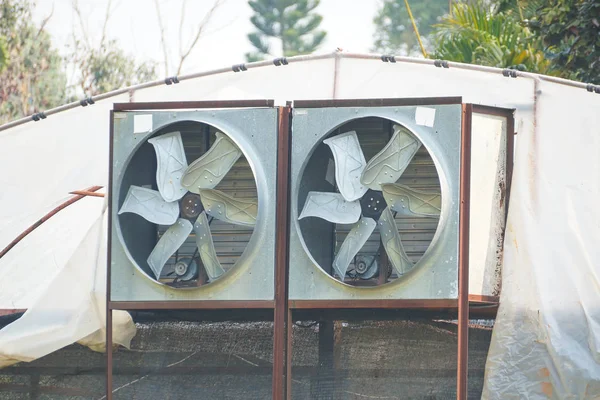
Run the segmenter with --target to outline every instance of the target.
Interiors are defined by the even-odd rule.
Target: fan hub
[[[188,219],[193,219],[197,218],[204,209],[201,199],[199,195],[194,193],[188,192],[180,201],[180,209],[181,217]]]
[[[375,191],[370,189],[360,198],[360,203],[362,211],[362,216],[373,219],[378,220],[384,210],[388,206],[384,199],[382,191]]]

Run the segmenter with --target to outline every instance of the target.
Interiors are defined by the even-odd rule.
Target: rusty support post
[[[281,400],[286,399],[286,379],[285,375],[286,369],[285,363],[286,359],[285,354],[287,337],[285,328],[288,317],[288,304],[287,299],[288,289],[287,284],[289,253],[289,231],[288,227],[289,215],[289,186],[290,174],[289,170],[290,148],[290,128],[291,108],[289,104],[285,107],[280,107],[278,113],[278,147],[276,189],[276,244],[275,267],[275,293],[273,361],[272,394],[274,400]]]
[[[105,307],[106,320],[106,400],[112,400],[112,390],[113,385],[112,378],[113,370],[112,325],[113,321],[112,317],[111,296],[111,285],[112,233],[112,209],[113,165],[113,159],[114,119],[114,111],[110,110],[109,133],[109,161],[108,194],[108,207],[107,252],[106,295],[106,309]]]
[[[96,193],[91,191],[81,190],[77,190],[75,191],[69,192],[69,194],[80,195],[84,196],[99,197],[105,197],[105,194],[103,193]]]
[[[0,259],[7,253],[23,239],[37,228],[56,214],[60,211],[72,204],[80,200],[87,195],[78,194],[64,202],[49,212],[29,227],[10,243],[6,247],[0,251]],[[84,190],[85,192],[90,193],[94,192],[102,188],[102,186],[93,186]]]
[[[458,298],[458,355],[457,378],[457,400],[466,400],[468,392],[468,336],[469,302],[468,298],[469,284],[469,227],[470,203],[471,143],[472,105],[464,104],[462,112],[462,133],[460,163],[460,209],[459,232],[459,268],[458,285],[459,289]]]

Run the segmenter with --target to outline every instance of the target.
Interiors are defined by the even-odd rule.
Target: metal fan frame
[[[110,276],[111,282],[110,301],[230,300],[274,300],[274,265],[273,256],[275,245],[275,188],[277,159],[277,109],[272,107],[259,108],[237,108],[221,109],[124,111],[114,112],[111,142],[111,204],[111,235],[113,239],[110,244],[111,270]],[[135,152],[158,131],[174,123],[183,121],[199,122],[210,125],[223,132],[236,143],[250,164],[256,182],[258,202],[258,218],[252,235],[243,253],[233,268],[213,283],[196,288],[184,290],[168,286],[149,277],[136,261],[125,244],[117,212],[124,190],[122,183],[125,171]],[[152,114],[152,130],[144,133],[133,133],[135,116]]]
[[[366,103],[363,107],[358,100],[356,106],[294,108],[292,127],[294,134],[292,139],[291,182],[291,210],[290,259],[295,261],[290,265],[289,278],[289,300],[433,299],[454,299],[458,297],[459,206],[461,131],[462,104],[452,104],[413,106],[394,106],[374,107]],[[390,283],[375,287],[356,287],[341,282],[330,275],[316,262],[303,238],[298,217],[303,204],[299,197],[301,180],[310,158],[317,146],[335,130],[349,121],[366,117],[380,117],[401,125],[410,130],[422,143],[431,155],[439,175],[442,195],[442,210],[438,227],[430,246],[421,259],[410,272]],[[420,107],[435,109],[435,119],[432,127],[418,124],[414,116]]]

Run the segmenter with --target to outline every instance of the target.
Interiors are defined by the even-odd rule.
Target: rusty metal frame
[[[468,392],[467,380],[468,370],[468,337],[469,303],[468,295],[469,285],[469,256],[470,190],[471,160],[471,146],[472,116],[473,108],[471,104],[463,104],[462,113],[462,130],[460,164],[460,175],[459,250],[458,260],[459,264],[458,295],[458,333],[457,400],[466,400]]]
[[[422,98],[382,98],[360,99],[344,99],[322,100],[300,100],[294,101],[293,106],[299,108],[316,108],[339,107],[375,107],[398,106],[413,106],[436,105],[462,104],[462,97],[424,97]]]
[[[494,318],[498,308],[498,298],[491,296],[468,295],[468,267],[471,116],[473,112],[507,116],[507,133],[514,133],[513,110],[463,104],[460,186],[459,270],[459,299],[440,300],[436,299],[404,300],[350,300],[330,301],[304,300],[288,301],[289,241],[289,180],[291,125],[291,103],[285,107],[280,107],[278,114],[278,157],[276,226],[275,283],[275,301],[238,301],[129,302],[117,302],[107,301],[107,399],[112,399],[112,309],[150,310],[155,309],[207,309],[218,310],[269,309],[273,310],[274,329],[272,391],[274,399],[291,399],[291,365],[293,339],[292,332],[293,315],[332,319],[345,315],[364,316],[366,312],[372,319],[375,311],[386,319],[434,316],[458,317],[459,323],[457,390],[457,399],[466,399],[467,390],[468,334],[468,318]],[[113,111],[195,108],[258,107],[273,107],[273,101],[257,100],[253,101],[141,103],[128,103],[116,104],[111,114],[110,131],[110,167],[109,185],[112,184],[112,159]],[[462,104],[462,97],[446,97],[439,98],[331,100],[303,101],[294,102],[296,107],[312,108],[323,107],[428,105],[437,104]],[[512,171],[513,140],[507,140],[507,205]],[[107,270],[107,295],[110,300],[110,277],[111,263],[109,251]],[[113,205],[109,197],[109,209]],[[109,217],[109,233],[111,222]]]
[[[290,209],[289,205],[290,187],[290,177],[291,107],[289,103],[286,107],[280,107],[278,114],[278,134],[277,177],[276,196],[277,200],[276,211],[275,289],[274,329],[273,352],[272,399],[282,400],[288,397],[289,389],[287,382],[290,376],[288,372],[288,359],[285,355],[291,356],[288,344],[288,336],[291,330],[289,323],[288,304],[289,241],[289,219]]]
[[[101,189],[103,186],[93,186],[81,191],[70,192],[69,194],[73,194],[74,196],[59,205],[45,215],[30,226],[12,241],[3,249],[0,252],[0,259],[22,240],[45,222],[62,210],[87,196],[93,196],[104,197],[104,195],[100,193],[95,193],[96,191]]]

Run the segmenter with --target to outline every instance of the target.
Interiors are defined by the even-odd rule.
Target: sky
[[[158,63],[159,76],[170,76],[175,74],[179,60],[180,47],[186,48],[192,40],[195,29],[213,4],[215,0],[159,0],[168,51],[169,67],[165,74],[159,26],[155,4],[153,0],[78,0],[84,23],[80,24],[72,6],[73,0],[37,0],[33,18],[39,22],[52,13],[46,26],[56,47],[65,54],[74,32],[81,35],[83,25],[92,44],[97,46],[102,35],[107,6],[110,1],[112,12],[106,28],[107,37],[118,40],[120,45],[127,53],[132,54],[139,60],[152,60]],[[246,36],[254,30],[250,20],[252,10],[245,0],[222,0],[223,4],[217,8],[198,43],[183,65],[181,74],[211,69],[244,62],[246,53],[254,50]],[[316,11],[323,16],[322,28],[328,33],[325,41],[318,52],[330,52],[338,48],[358,52],[368,52],[372,47],[374,31],[373,20],[381,0],[322,0]],[[185,3],[183,23],[181,23],[182,7]]]

